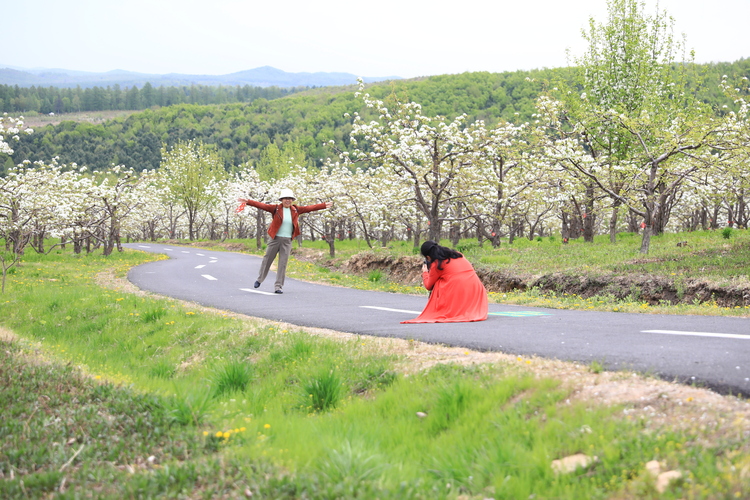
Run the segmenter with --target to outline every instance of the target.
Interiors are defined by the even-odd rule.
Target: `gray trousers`
[[[272,264],[277,254],[279,256],[276,275],[275,290],[281,290],[283,287],[288,260],[292,247],[292,239],[278,236],[268,243],[267,248],[260,267],[260,271],[258,276],[257,281],[262,283],[265,279]]]

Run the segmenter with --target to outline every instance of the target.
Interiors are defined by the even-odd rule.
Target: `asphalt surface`
[[[141,289],[215,308],[306,327],[316,327],[357,334],[412,339],[484,351],[499,351],[518,355],[535,356],[587,363],[598,361],[608,370],[625,369],[649,373],[668,380],[708,387],[719,392],[750,396],[750,319],[709,316],[685,316],[547,309],[490,303],[490,317],[484,322],[437,324],[399,324],[404,320],[416,317],[426,304],[426,297],[352,289],[304,282],[287,278],[282,294],[274,294],[275,275],[272,271],[258,289],[253,288],[261,261],[258,256],[157,244],[127,244],[128,248],[170,255],[170,259],[137,266],[130,271],[128,279]]]

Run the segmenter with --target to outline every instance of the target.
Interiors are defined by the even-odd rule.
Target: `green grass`
[[[367,339],[336,340],[195,308],[181,303],[96,286],[96,275],[114,270],[120,277],[132,266],[158,257],[137,252],[81,256],[56,251],[46,257],[29,253],[8,281],[8,292],[0,298],[0,324],[20,337],[0,345],[0,498],[37,498],[62,494],[68,497],[130,498],[241,497],[248,491],[259,498],[371,498],[392,499],[473,498],[710,498],[741,498],[750,495],[744,472],[750,463],[747,437],[729,427],[720,440],[706,440],[707,428],[650,430],[646,421],[625,419],[622,408],[576,402],[558,380],[537,377],[516,365],[497,364],[472,366],[441,365],[407,376],[399,375],[399,358],[374,348]],[[644,464],[654,458],[686,473],[687,478],[661,497],[644,471]],[[598,457],[592,468],[560,477],[551,472],[550,460],[580,452]],[[314,400],[309,406],[300,403],[304,397]]]

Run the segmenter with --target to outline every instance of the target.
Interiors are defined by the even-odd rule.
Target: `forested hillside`
[[[113,164],[121,164],[138,171],[159,167],[161,145],[170,147],[179,141],[198,140],[217,149],[227,168],[258,159],[267,145],[292,142],[301,146],[314,165],[333,154],[324,144],[331,139],[347,146],[351,122],[345,113],[363,112],[360,101],[354,99],[354,86],[317,88],[280,98],[281,93],[245,102],[216,105],[183,104],[159,106],[102,124],[66,122],[36,130],[34,134],[22,137],[16,145],[13,160],[8,157],[0,158],[0,166],[27,160],[36,161],[59,157],[61,163],[75,163],[97,169],[106,168]],[[570,68],[498,73],[468,73],[373,84],[367,88],[373,96],[383,99],[394,93],[403,99],[420,103],[426,114],[453,117],[466,112],[469,122],[480,119],[492,124],[499,121],[524,122],[532,119],[535,99],[544,85],[553,85],[556,80],[567,80],[571,73]],[[695,83],[696,92],[702,100],[710,103],[719,111],[727,102],[718,85],[722,75],[750,76],[750,58],[732,63],[701,65],[702,80]],[[152,89],[155,96],[169,95],[170,89]],[[205,93],[218,92],[222,89],[204,89]]]
[[[201,85],[179,86],[156,86],[147,83],[141,87],[133,86],[123,88],[118,84],[106,87],[96,86],[87,88],[30,87],[20,87],[16,85],[0,85],[0,112],[6,112],[10,114],[47,113],[61,114],[85,111],[140,110],[186,103],[203,105],[242,102],[251,102],[259,98],[274,99],[308,89],[310,87],[287,87],[269,86],[265,87],[245,85],[229,86],[223,85],[215,86]]]

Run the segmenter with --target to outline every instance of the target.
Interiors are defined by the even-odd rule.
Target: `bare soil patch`
[[[34,128],[40,128],[47,125],[57,125],[63,121],[70,121],[97,124],[119,117],[125,117],[138,111],[126,110],[112,110],[108,111],[95,111],[74,113],[58,114],[38,114],[34,116],[24,116],[24,124],[29,127]]]

